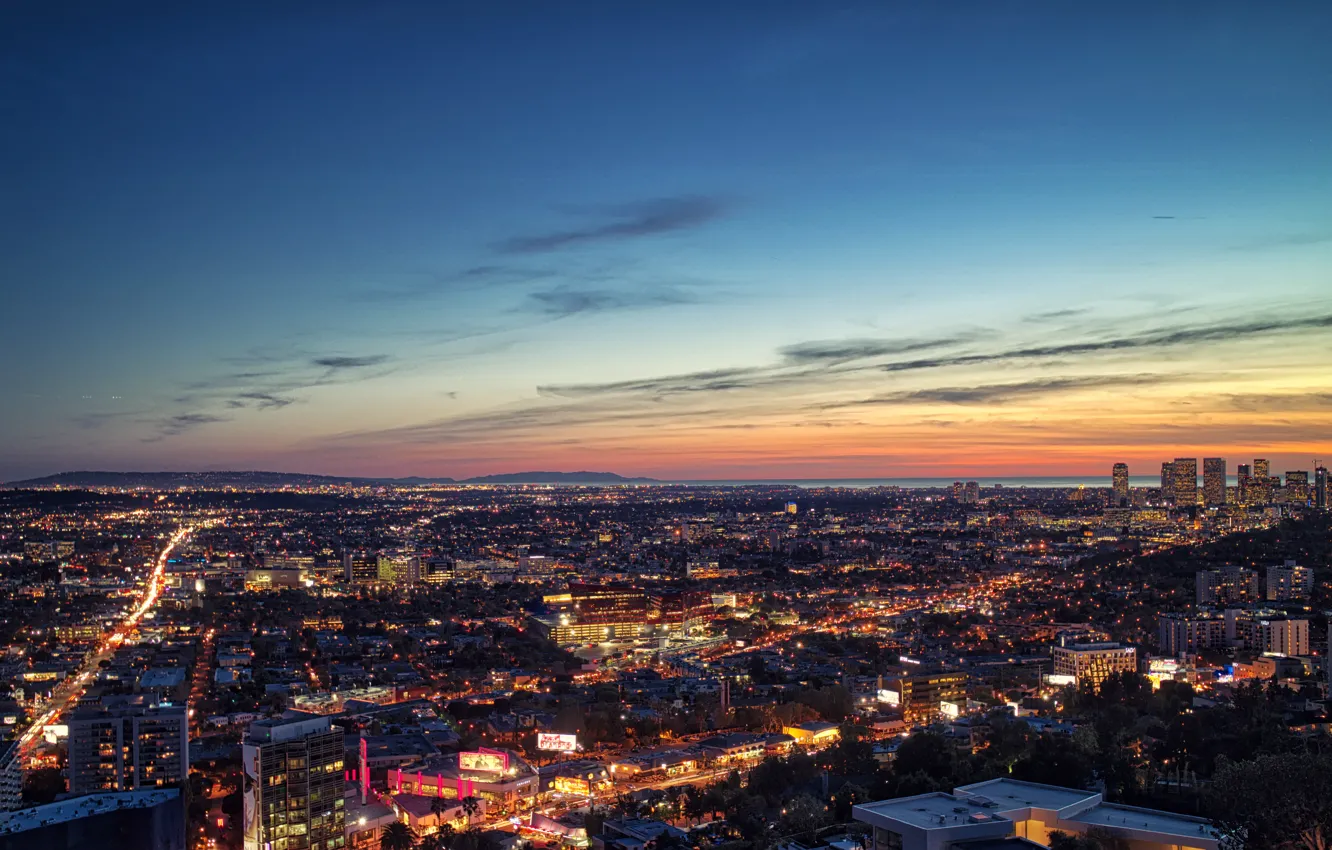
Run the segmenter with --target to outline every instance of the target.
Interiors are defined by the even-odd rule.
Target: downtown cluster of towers
[[[1312,485],[1307,470],[1286,471],[1284,486],[1279,476],[1272,476],[1268,459],[1255,459],[1252,464],[1239,464],[1237,468],[1237,482],[1234,488],[1229,487],[1227,480],[1227,462],[1223,457],[1203,458],[1202,485],[1199,489],[1197,458],[1179,458],[1162,463],[1160,483],[1160,497],[1163,502],[1181,507],[1201,505],[1209,507],[1218,507],[1226,504],[1263,505],[1281,502],[1288,504],[1311,504],[1325,510],[1328,506],[1328,469],[1316,460]],[[1112,501],[1119,506],[1131,505],[1128,466],[1124,463],[1115,463],[1112,469]]]

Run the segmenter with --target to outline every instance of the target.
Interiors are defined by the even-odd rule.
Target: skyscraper
[[[1174,464],[1171,462],[1163,462],[1161,471],[1160,492],[1161,501],[1167,503],[1172,503],[1174,500]]]
[[[344,734],[341,728],[332,726],[330,718],[292,712],[286,717],[254,722],[243,745],[243,847],[247,850],[269,848],[291,850],[332,850],[343,845],[345,825],[344,791]]]
[[[1308,471],[1286,471],[1285,476],[1285,501],[1290,504],[1304,504],[1308,502],[1310,494],[1309,489]]]
[[[1248,464],[1239,464],[1237,467],[1237,501],[1241,504],[1247,504],[1251,501],[1252,477],[1251,466]]]
[[[1226,462],[1224,458],[1204,458],[1203,465],[1203,488],[1204,502],[1209,508],[1224,505],[1226,501]]]
[[[1258,504],[1269,504],[1272,500],[1273,482],[1270,475],[1270,465],[1268,459],[1255,459],[1253,466],[1253,479],[1251,485],[1251,502]]]
[[[1174,501],[1177,506],[1192,506],[1197,504],[1197,458],[1177,458],[1172,462],[1173,476]]]
[[[969,504],[977,504],[980,500],[980,490],[978,481],[967,481],[964,486],[962,502]]]
[[[1126,463],[1115,463],[1112,468],[1112,505],[1122,507],[1129,505],[1129,471]]]
[[[1313,497],[1315,507],[1326,510],[1328,507],[1328,487],[1329,483],[1328,479],[1329,475],[1328,470],[1325,466],[1320,465],[1316,465]]]
[[[141,702],[127,701],[119,705],[77,711],[69,723],[69,775],[71,793],[78,794],[111,791],[125,791],[175,786],[183,782],[188,772],[188,721],[185,706],[149,706]]]

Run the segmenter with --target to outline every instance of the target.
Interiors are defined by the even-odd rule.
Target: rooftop
[[[855,809],[923,829],[949,828],[989,821],[1007,821],[992,809],[983,808],[970,798],[939,792],[910,797],[893,799],[857,805]],[[972,815],[979,815],[981,819],[973,820]]]
[[[987,798],[999,804],[999,811],[1006,811],[1019,808],[1036,808],[1054,811],[1059,811],[1078,806],[1089,807],[1101,802],[1101,796],[1094,792],[1002,778],[956,788],[954,792],[964,795]]]
[[[1180,837],[1201,835],[1211,838],[1217,838],[1215,831],[1205,819],[1156,810],[1102,803],[1082,813],[1066,819],[1091,825],[1131,829],[1138,829]]]
[[[11,812],[0,821],[0,834],[11,834],[47,825],[120,810],[146,808],[158,805],[180,796],[179,789],[163,789],[87,795]]]

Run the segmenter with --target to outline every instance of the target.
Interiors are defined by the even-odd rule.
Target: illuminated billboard
[[[575,734],[539,733],[537,739],[537,748],[544,751],[571,752],[577,750],[577,739]]]
[[[503,773],[507,767],[507,758],[502,754],[487,752],[459,752],[459,766],[460,770],[494,773]]]
[[[571,794],[589,795],[591,791],[589,781],[582,779],[573,777],[561,776],[555,776],[551,783],[551,789],[556,792]]]

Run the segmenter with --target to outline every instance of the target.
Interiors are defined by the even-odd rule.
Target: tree
[[[1329,850],[1332,846],[1332,755],[1307,753],[1266,754],[1249,761],[1232,763],[1222,760],[1208,795],[1208,802],[1216,827],[1229,846],[1288,848],[1304,850]]]
[[[58,768],[43,768],[30,772],[24,779],[22,790],[22,795],[24,802],[34,806],[52,802],[57,795],[65,791],[65,780]]]
[[[658,834],[655,838],[648,842],[648,846],[655,850],[683,850],[690,846],[686,840],[681,838],[674,830],[668,829]]]
[[[1092,827],[1085,834],[1075,835],[1056,830],[1050,834],[1050,850],[1129,850],[1129,844],[1127,840],[1101,827]]]
[[[481,808],[480,802],[475,796],[466,796],[461,802],[461,806],[464,813],[469,824]]]
[[[783,832],[803,837],[807,834],[812,841],[818,828],[826,824],[827,816],[824,805],[808,794],[801,794],[789,800],[782,810],[782,822]]]
[[[1047,733],[1030,742],[1026,751],[1012,766],[1013,779],[1038,783],[1078,788],[1085,787],[1092,778],[1092,764],[1090,759],[1070,736],[1052,735]]]
[[[436,796],[431,798],[430,807],[430,812],[434,816],[437,827],[442,829],[445,824],[444,816],[450,808],[448,802],[442,797]]]
[[[894,761],[894,772],[903,776],[919,772],[923,773],[936,780],[948,779],[953,775],[956,752],[950,743],[941,735],[929,732],[914,735],[901,743],[898,748]]]
[[[416,835],[407,824],[400,821],[396,821],[382,828],[380,839],[381,850],[412,850],[416,845]]]

